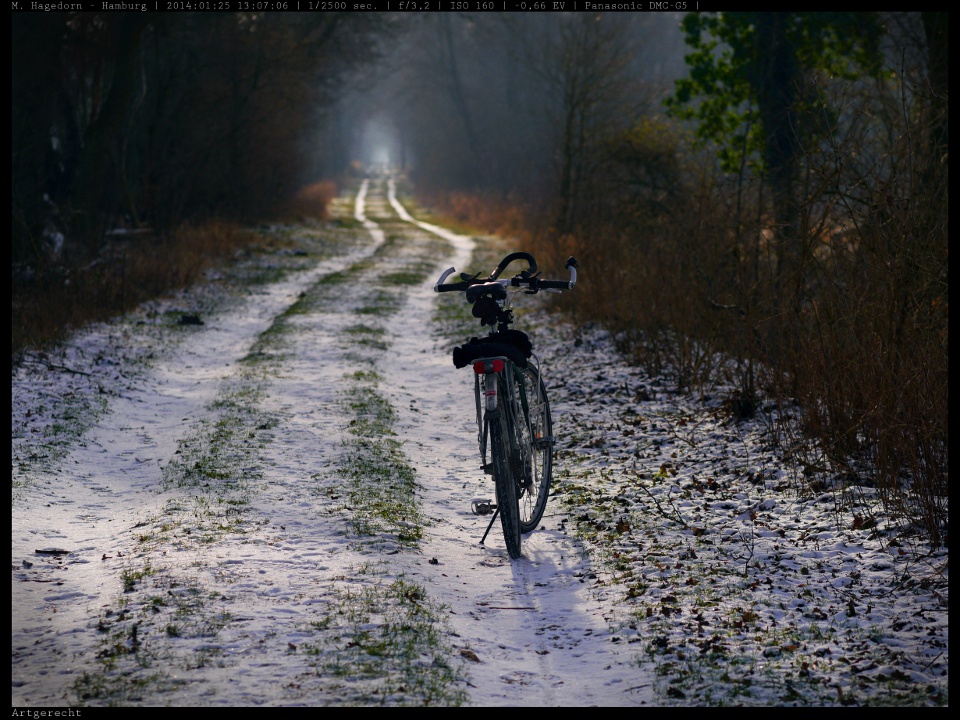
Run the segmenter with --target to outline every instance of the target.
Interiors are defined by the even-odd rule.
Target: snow
[[[335,610],[355,593],[381,591],[400,581],[418,585],[450,668],[449,691],[434,703],[485,706],[793,705],[947,705],[947,550],[927,548],[887,520],[868,482],[843,494],[806,492],[798,472],[772,444],[765,418],[735,424],[722,412],[722,393],[677,395],[666,381],[625,363],[601,328],[575,328],[551,313],[538,295],[519,317],[542,359],[558,441],[554,492],[541,527],[523,538],[523,557],[510,561],[496,523],[480,545],[490,517],[471,514],[471,499],[494,495],[479,466],[471,376],[453,367],[448,350],[467,338],[438,331],[437,310],[463,300],[431,291],[442,269],[469,270],[478,241],[411,217],[396,197],[393,180],[366,181],[338,210],[365,230],[330,226],[326,231],[276,229],[318,252],[309,263],[283,250],[255,261],[291,269],[278,282],[250,285],[226,279],[144,307],[132,316],[86,329],[55,353],[30,356],[12,376],[12,705],[21,708],[78,705],[247,706],[425,704],[423,690],[376,686],[376,679],[337,678],[315,659],[333,651],[342,660],[355,640],[323,651],[324,636],[376,633],[386,622],[375,614],[344,622]],[[393,409],[398,450],[416,473],[416,503],[394,531],[358,538],[342,469],[358,446],[345,396],[356,389],[381,393]],[[415,256],[433,263],[426,281],[377,297],[377,283]],[[218,494],[211,494],[189,473],[214,453],[219,447]],[[168,321],[176,313],[200,313],[204,324],[186,327]],[[395,299],[395,315],[372,312],[371,298]],[[423,655],[418,677],[434,676],[438,659]],[[334,283],[333,276],[364,266],[356,282]],[[419,527],[423,538],[411,545],[400,536]],[[249,442],[230,441],[235,426],[249,435]],[[877,523],[854,523],[854,513]]]

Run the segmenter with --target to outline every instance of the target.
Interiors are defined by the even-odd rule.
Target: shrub
[[[314,183],[300,189],[290,201],[287,210],[287,214],[298,219],[310,219],[318,221],[323,221],[329,219],[329,204],[338,194],[336,183],[327,180]]]

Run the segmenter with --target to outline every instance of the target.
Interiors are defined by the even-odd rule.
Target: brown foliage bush
[[[102,321],[127,311],[147,300],[201,281],[206,271],[256,240],[256,236],[234,224],[215,220],[196,225],[186,225],[164,236],[147,233],[123,236],[108,243],[95,261],[79,266],[63,263],[42,268],[29,277],[15,278],[12,289],[12,354],[14,358],[29,348],[42,348],[65,338],[70,331],[91,322]]]
[[[311,219],[317,221],[324,221],[329,219],[329,206],[332,200],[336,198],[338,192],[337,185],[332,181],[326,180],[311,184],[300,189],[289,202],[285,214],[298,219]]]
[[[906,522],[924,528],[934,542],[945,542],[948,487],[948,234],[945,168],[924,168],[923,157],[903,158],[904,163],[877,177],[863,203],[849,206],[849,230],[832,239],[826,250],[811,255],[808,276],[815,285],[796,324],[798,341],[792,362],[794,387],[804,409],[810,431],[821,440],[826,456],[838,466],[865,453],[872,461],[880,494]],[[905,170],[910,165],[919,175]]]
[[[466,232],[478,234],[497,235],[504,238],[512,238],[521,245],[528,241],[529,231],[527,227],[528,213],[525,207],[514,198],[503,199],[492,194],[474,193],[462,191],[434,192],[425,198],[425,202],[449,224]]]
[[[575,254],[580,264],[577,292],[562,295],[558,303],[578,321],[597,321],[611,330],[623,351],[650,371],[671,376],[679,390],[708,389],[720,381],[732,387],[725,407],[738,418],[751,416],[762,403],[784,410],[774,429],[780,440],[796,447],[807,472],[798,482],[839,487],[876,485],[888,510],[936,543],[946,542],[948,461],[948,241],[946,164],[927,166],[911,145],[883,148],[888,166],[872,173],[851,167],[851,178],[831,177],[830,155],[806,157],[807,173],[823,182],[804,207],[801,236],[794,239],[802,265],[781,278],[763,178],[723,176],[708,161],[685,150],[658,125],[647,122],[612,144],[616,151],[591,182],[599,205],[581,218],[574,232],[559,235],[545,219],[525,212],[490,218],[504,208],[475,196],[452,195],[445,209],[460,220],[517,238],[515,249],[533,252],[545,272],[562,268],[566,257]],[[789,419],[801,410],[803,438]],[[856,200],[839,190],[847,183],[858,188]],[[877,150],[862,147],[857,154],[869,156]]]

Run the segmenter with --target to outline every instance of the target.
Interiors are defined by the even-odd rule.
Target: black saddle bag
[[[453,364],[459,369],[482,357],[499,356],[507,357],[516,365],[521,368],[526,368],[527,360],[532,354],[532,344],[528,336],[520,330],[506,330],[481,338],[472,338],[462,346],[453,348]]]

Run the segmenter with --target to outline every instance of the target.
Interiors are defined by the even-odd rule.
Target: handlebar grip
[[[468,276],[461,274],[464,281],[456,283],[443,283],[447,278],[455,272],[455,268],[451,267],[444,271],[433,288],[435,292],[443,292],[462,291],[467,289],[472,284],[472,280]]]
[[[566,262],[565,267],[570,272],[571,278],[568,286],[570,290],[576,285],[578,265],[577,260],[571,255]]]
[[[573,287],[573,281],[542,280],[537,282],[537,287],[540,289],[552,289],[567,290]]]
[[[438,284],[434,286],[434,292],[441,292],[464,291],[469,288],[472,284],[465,282],[460,283]]]
[[[566,262],[565,267],[570,273],[570,281],[548,280],[541,280],[534,278],[531,283],[531,287],[536,289],[551,290],[571,290],[576,286],[578,264],[575,258],[571,255]]]
[[[441,292],[441,286],[443,286],[444,282],[449,275],[456,271],[454,267],[451,267],[444,271],[438,280],[433,289],[437,292]]]

